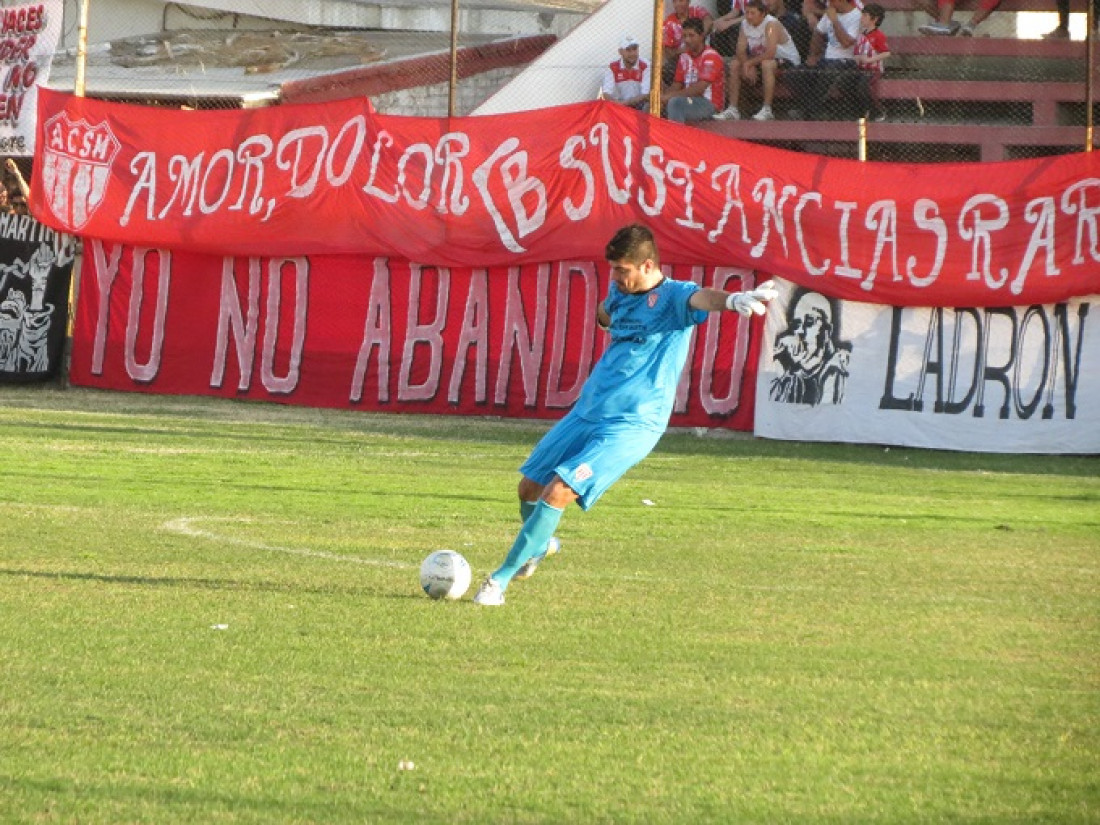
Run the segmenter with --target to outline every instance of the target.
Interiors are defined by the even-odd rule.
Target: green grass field
[[[498,563],[516,531],[515,471],[546,423],[405,417],[71,390],[1,388],[0,393],[0,823],[617,823],[1100,822],[1100,459],[1079,457],[991,456],[855,446],[795,444],[673,432],[590,513],[568,512],[559,532],[566,551],[514,586],[503,609],[430,601],[417,590],[418,563],[431,550],[447,546],[466,554],[479,578]]]

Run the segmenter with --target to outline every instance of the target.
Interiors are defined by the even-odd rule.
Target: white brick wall
[[[442,83],[387,93],[371,99],[378,112],[386,114],[428,117],[443,117],[447,115],[449,99],[448,84]],[[456,109],[456,115],[466,115],[514,78],[524,67],[509,67],[488,71],[459,81]]]

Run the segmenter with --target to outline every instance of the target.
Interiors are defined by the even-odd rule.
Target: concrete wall
[[[371,101],[378,111],[387,114],[428,117],[447,117],[449,101],[448,83],[441,83],[386,93],[372,97]],[[461,116],[469,113],[485,100],[505,86],[522,71],[522,66],[492,70],[460,81],[456,102],[456,113]]]

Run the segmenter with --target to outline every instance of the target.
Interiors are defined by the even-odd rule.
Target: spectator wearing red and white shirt
[[[665,104],[668,119],[679,123],[707,120],[724,107],[725,89],[725,68],[723,59],[716,51],[705,45],[703,22],[694,18],[682,24],[685,50],[680,56],[672,85],[664,91],[662,97]]]
[[[869,113],[872,120],[877,121],[885,120],[885,111],[880,103],[879,84],[884,72],[884,62],[890,55],[888,41],[880,27],[885,16],[885,10],[879,3],[867,3],[863,9],[861,19],[861,34],[855,49],[855,60],[862,70],[860,89],[860,111]]]
[[[619,51],[620,59],[612,62],[604,71],[601,87],[601,95],[603,99],[619,102],[638,109],[648,108],[649,95],[651,86],[651,78],[649,64],[639,58],[639,42],[631,35],[625,35],[620,42]]]
[[[683,24],[690,19],[702,20],[704,27],[704,36],[708,36],[714,23],[707,9],[691,5],[690,0],[673,0],[673,12],[665,18],[663,25],[662,51],[663,55],[662,81],[666,86],[672,82],[679,55],[684,52],[683,33]]]

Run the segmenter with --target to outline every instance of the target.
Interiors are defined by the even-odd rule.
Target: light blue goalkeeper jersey
[[[589,421],[617,420],[643,428],[664,431],[674,407],[677,388],[687,356],[691,329],[705,319],[709,313],[689,307],[689,298],[700,288],[695,282],[666,279],[651,290],[638,294],[623,293],[613,281],[604,305],[610,317],[611,343],[591,373],[574,408],[574,413]]]

